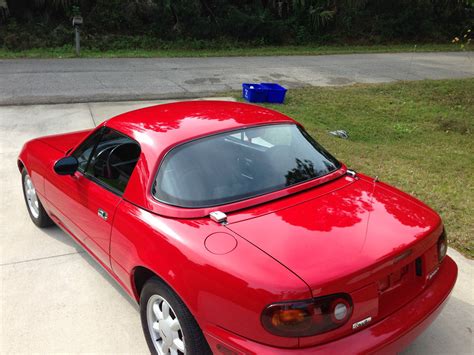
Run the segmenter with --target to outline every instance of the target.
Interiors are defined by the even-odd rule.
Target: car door
[[[49,188],[48,195],[51,201],[61,213],[64,226],[82,242],[101,262],[110,268],[110,259],[109,254],[111,229],[115,212],[139,156],[140,150],[138,143],[126,136],[114,130],[104,127],[92,135],[71,154],[78,159],[78,169],[73,176],[59,176],[55,178],[56,183]]]

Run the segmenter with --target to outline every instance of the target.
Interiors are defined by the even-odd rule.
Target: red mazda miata
[[[25,199],[31,219],[41,228],[56,223],[82,245],[139,304],[144,333],[151,352],[161,354],[290,354],[396,352],[410,342],[434,320],[444,305],[456,281],[458,267],[447,254],[447,239],[439,215],[416,199],[375,179],[349,170],[309,136],[302,126],[283,114],[257,106],[233,102],[193,101],[160,105],[119,115],[91,130],[38,138],[26,143],[18,159]]]

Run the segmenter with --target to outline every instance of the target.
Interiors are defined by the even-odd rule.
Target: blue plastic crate
[[[266,98],[266,92],[260,84],[248,83],[243,83],[242,86],[242,95],[244,99],[250,102],[254,103],[258,103],[265,102]]]
[[[262,88],[266,91],[266,101],[270,103],[280,103],[280,104],[284,102],[287,89],[280,85],[275,83],[261,83]]]

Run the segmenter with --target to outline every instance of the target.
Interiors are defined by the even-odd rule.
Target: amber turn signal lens
[[[289,309],[285,310],[280,310],[274,313],[272,317],[272,324],[276,327],[283,325],[288,325],[295,324],[303,322],[305,318],[305,314],[302,310],[296,309]]]

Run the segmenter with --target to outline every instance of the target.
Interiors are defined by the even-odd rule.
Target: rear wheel
[[[50,226],[54,224],[44,209],[39,199],[32,181],[25,168],[22,173],[22,182],[24,198],[27,206],[28,212],[32,221],[39,227],[42,228]]]
[[[182,301],[167,285],[157,278],[153,277],[144,285],[141,293],[140,302],[140,310],[142,325],[149,349],[153,354],[166,355],[170,354],[175,355],[211,354],[210,349],[195,319]]]

